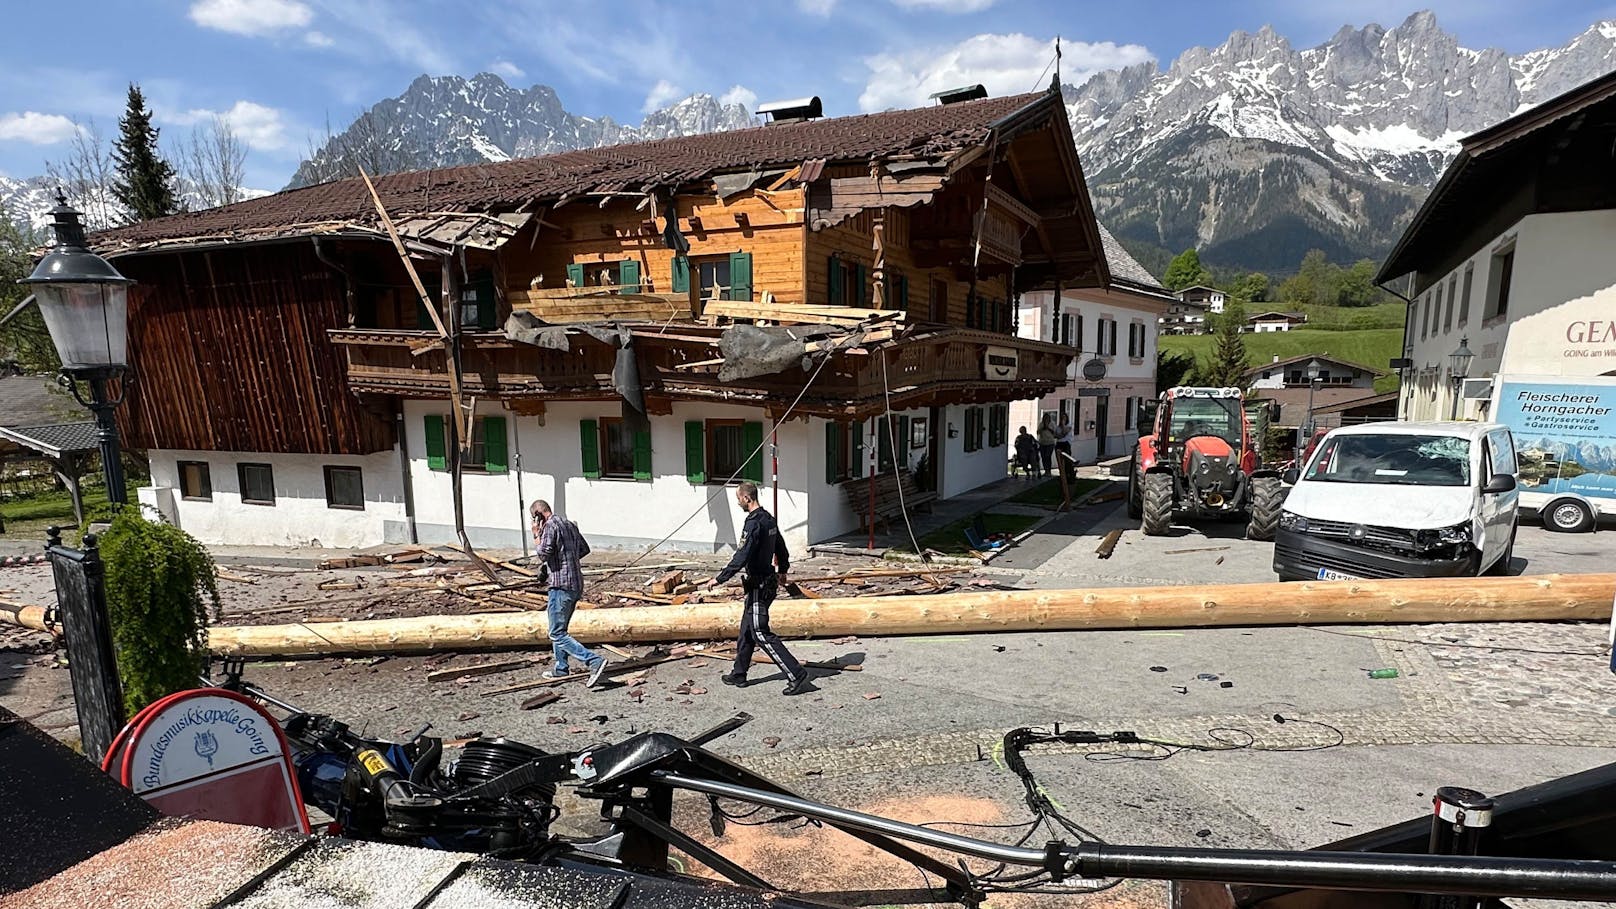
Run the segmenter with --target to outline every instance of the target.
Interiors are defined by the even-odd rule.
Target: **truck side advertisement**
[[[1596,499],[1616,499],[1616,380],[1520,381],[1505,379],[1501,384],[1494,418],[1511,428],[1519,460],[1519,481],[1521,492],[1543,494],[1572,493]]]

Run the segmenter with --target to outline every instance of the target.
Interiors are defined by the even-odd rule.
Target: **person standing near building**
[[[580,560],[591,550],[573,522],[553,512],[545,500],[535,500],[529,508],[538,559],[547,571],[549,580],[548,599],[548,634],[553,648],[554,660],[552,668],[542,675],[546,678],[563,678],[570,674],[569,658],[576,660],[589,670],[587,685],[592,687],[598,684],[609,662],[606,658],[586,648],[568,633],[569,623],[583,590]]]
[[[1056,446],[1056,434],[1054,428],[1054,413],[1045,413],[1041,419],[1037,438],[1043,476],[1050,476],[1053,458]]]
[[[1037,472],[1038,450],[1037,440],[1030,434],[1025,426],[1021,426],[1018,435],[1014,441],[1014,446],[1018,467],[1025,471],[1026,476],[1030,478]]]
[[[1055,457],[1056,465],[1062,474],[1071,479],[1073,475],[1072,467],[1073,463],[1073,427],[1068,417],[1063,412],[1055,432]]]
[[[789,572],[789,553],[773,517],[758,501],[758,488],[753,482],[743,482],[736,489],[735,500],[746,516],[739,547],[728,565],[706,584],[710,588],[725,584],[738,572],[743,572],[744,606],[737,643],[737,657],[732,671],[720,676],[725,684],[744,688],[755,647],[761,648],[786,676],[789,682],[782,692],[789,696],[809,690],[809,675],[769,627],[769,611],[782,578]]]

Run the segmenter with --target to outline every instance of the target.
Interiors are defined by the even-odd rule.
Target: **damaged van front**
[[[1295,480],[1280,517],[1273,565],[1282,580],[1321,580],[1478,575],[1489,570],[1507,571],[1512,557],[1516,508],[1514,449],[1507,429],[1499,424],[1457,423],[1386,423],[1340,428],[1324,438]]]

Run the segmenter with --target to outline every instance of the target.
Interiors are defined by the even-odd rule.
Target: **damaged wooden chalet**
[[[542,497],[574,519],[596,547],[649,545],[708,551],[733,544],[740,518],[728,494],[708,502],[719,483],[753,479],[796,547],[861,527],[874,471],[878,511],[891,511],[900,482],[912,508],[1004,477],[1009,402],[1043,395],[1064,383],[1073,348],[1016,336],[1016,302],[1022,292],[1108,284],[1101,241],[1059,94],[1048,92],[833,119],[803,116],[758,128],[375,178],[338,181],[104,232],[93,239],[136,284],[130,289],[130,358],[137,380],[121,413],[128,442],[149,452],[154,485],[139,496],[203,542],[346,546],[455,539],[452,471],[461,470],[466,532],[477,546],[520,547],[527,533],[525,501]]]

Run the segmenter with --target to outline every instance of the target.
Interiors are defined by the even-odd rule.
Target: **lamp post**
[[[94,412],[108,501],[124,505],[126,498],[118,434],[113,414],[123,399],[110,397],[110,384],[127,371],[127,286],[133,282],[88,248],[79,215],[58,190],[57,206],[52,212],[55,243],[30,276],[19,282],[31,286],[63,366],[58,381],[69,390],[80,404]],[[88,383],[89,401],[80,393],[79,382]]]
[[[1316,357],[1308,362],[1305,373],[1309,383],[1309,393],[1306,417],[1303,436],[1299,443],[1305,445],[1307,440],[1311,438],[1314,430],[1312,417],[1314,402],[1314,396],[1322,369],[1322,364]]]
[[[1450,419],[1457,420],[1461,389],[1464,381],[1468,376],[1468,370],[1474,355],[1468,347],[1468,337],[1461,339],[1461,345],[1449,355],[1452,367],[1452,377],[1453,389]]]

